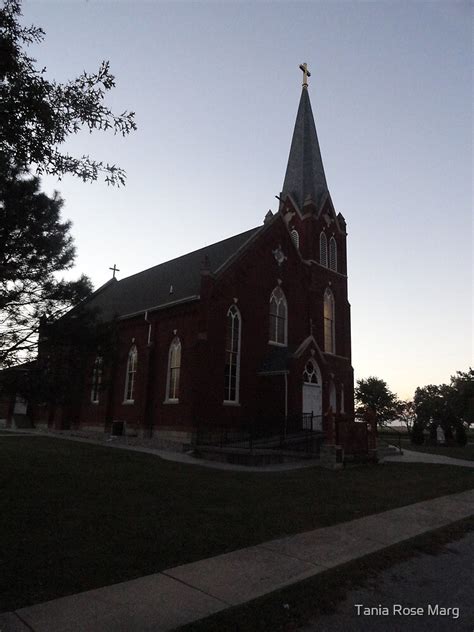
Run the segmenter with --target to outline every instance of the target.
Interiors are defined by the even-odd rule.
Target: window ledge
[[[93,405],[97,405],[99,404],[99,400],[92,400],[89,402]]]
[[[125,400],[121,403],[124,405],[132,405],[136,402],[133,400]]]
[[[163,404],[179,404],[179,399],[167,399],[165,400],[164,400]]]
[[[240,407],[240,402],[236,401],[224,400],[223,403],[224,406],[229,406]]]
[[[270,340],[268,342],[269,345],[281,347],[286,347],[288,346],[287,343],[282,343]]]

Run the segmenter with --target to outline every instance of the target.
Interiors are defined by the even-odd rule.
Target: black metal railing
[[[403,454],[402,445],[402,437],[407,438],[407,434],[396,430],[393,428],[386,429],[379,431],[377,437],[378,444],[382,443],[386,446],[394,446],[398,450],[400,454]]]
[[[322,416],[316,416],[310,413],[278,418],[274,417],[260,418],[242,424],[237,428],[233,428],[228,425],[220,424],[198,423],[196,435],[196,446],[212,446],[222,448],[239,448],[248,450],[265,449],[295,450],[309,452],[319,452],[319,448],[322,441]]]

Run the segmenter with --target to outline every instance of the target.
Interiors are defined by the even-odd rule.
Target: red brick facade
[[[303,375],[307,365],[314,368],[318,399],[311,402],[311,411],[319,416],[329,410],[353,414],[353,372],[351,364],[350,308],[347,293],[346,228],[344,217],[336,215],[328,192],[308,95],[305,87],[302,92],[279,211],[275,216],[268,214],[262,227],[203,249],[204,262],[199,251],[99,289],[92,299],[118,316],[114,351],[102,362],[100,387],[94,397],[94,364],[102,352],[98,350],[77,363],[79,389],[66,406],[37,406],[34,422],[57,428],[78,428],[109,432],[114,421],[124,421],[128,430],[144,435],[179,441],[190,441],[200,425],[225,427],[235,429],[263,418],[281,419],[307,412],[309,387],[305,391]],[[287,338],[284,345],[270,342],[270,299],[276,287],[283,292],[287,306]],[[168,400],[167,390],[171,375],[169,365],[170,345],[177,337],[180,341],[179,396]],[[225,353],[229,345],[228,314],[231,305],[240,315],[240,354]],[[325,341],[324,300],[326,292],[334,298],[332,350]],[[129,351],[136,346],[137,358],[132,397],[126,398]],[[225,371],[239,375],[237,401],[228,402],[225,387],[234,384]],[[323,232],[329,249],[337,252],[337,265],[320,255],[320,237]],[[40,345],[39,362],[54,351]],[[239,357],[239,363],[226,370],[226,359]],[[207,252],[215,259],[209,263]]]
[[[288,200],[280,212],[266,223],[217,275],[202,271],[200,298],[120,320],[118,324],[118,340],[115,359],[104,368],[98,403],[91,403],[91,387],[95,356],[88,359],[88,377],[81,397],[72,410],[48,413],[49,425],[93,429],[108,431],[113,420],[125,421],[126,427],[146,436],[190,439],[198,423],[236,428],[243,423],[265,416],[281,417],[304,412],[302,396],[303,372],[308,359],[314,358],[322,374],[322,413],[330,407],[330,382],[336,389],[336,412],[341,410],[341,385],[344,390],[345,413],[353,413],[353,373],[351,365],[350,308],[347,297],[346,254],[346,237],[328,202],[329,212],[299,214]],[[288,345],[285,371],[261,371],[266,359],[274,347],[269,341],[269,300],[274,287],[282,287],[288,306]],[[240,378],[238,404],[224,404],[226,332],[227,313],[231,305],[236,305],[241,316]],[[166,402],[169,347],[176,335],[181,342],[179,402]],[[323,299],[327,288],[333,292],[335,304],[335,354],[324,352]],[[335,236],[338,248],[338,273],[319,264],[319,236],[322,229]],[[136,345],[138,357],[132,404],[124,401],[128,354],[132,345]],[[296,247],[289,232],[295,228],[299,231],[300,247]],[[280,247],[285,259],[279,264],[274,253]],[[330,214],[330,222],[323,218]]]

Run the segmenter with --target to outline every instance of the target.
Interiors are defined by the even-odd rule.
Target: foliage
[[[63,202],[57,193],[50,197],[40,191],[40,179],[22,174],[18,168],[0,169],[0,368],[28,359],[35,346],[41,317],[54,320],[91,293],[91,282],[84,276],[72,281],[57,278],[57,274],[72,267],[76,255],[70,231],[71,222],[61,222],[60,213]]]
[[[109,69],[109,63],[104,61],[96,73],[85,73],[64,84],[49,80],[45,76],[45,68],[38,70],[35,66],[35,60],[27,55],[22,48],[34,43],[40,43],[44,37],[44,31],[36,26],[24,27],[20,24],[21,8],[20,0],[5,0],[0,12],[0,101],[2,105],[0,123],[0,153],[8,163],[28,168],[35,163],[39,174],[51,174],[61,176],[69,173],[88,181],[96,180],[100,173],[108,184],[124,184],[125,172],[116,165],[93,160],[87,155],[78,158],[59,151],[60,145],[71,135],[83,128],[90,130],[111,130],[116,134],[127,135],[136,128],[134,113],[125,111],[116,116],[103,102],[105,94],[115,86],[115,80]]]
[[[379,378],[373,376],[366,379],[362,379],[358,380],[355,390],[355,398],[357,403],[356,412],[357,416],[362,416],[365,409],[369,407],[373,409],[376,415],[378,423],[382,425],[399,417],[401,409],[401,403],[397,398],[395,394],[390,391],[385,381]]]
[[[457,371],[455,375],[451,377],[451,387],[454,391],[452,395],[453,403],[459,416],[467,423],[474,423],[474,369],[470,367],[468,371],[466,372]]]
[[[461,423],[456,426],[455,436],[457,444],[461,446],[466,446],[468,440],[467,435],[466,429],[463,423]]]
[[[424,442],[424,432],[423,425],[417,421],[415,421],[413,425],[412,431],[411,434],[411,442],[415,445],[422,445]]]
[[[416,418],[416,414],[414,402],[411,400],[404,400],[399,402],[398,417],[402,420],[406,427],[408,434],[409,434],[413,431]]]
[[[98,320],[96,312],[80,305],[65,316],[54,322],[41,322],[39,337],[37,371],[32,376],[29,386],[31,390],[27,397],[37,402],[52,404],[67,404],[76,405],[86,389],[92,387],[92,363],[99,354],[102,359],[101,372],[101,388],[106,388],[105,376],[112,361],[116,342],[115,322],[103,323]]]
[[[431,385],[416,388],[414,399],[415,410],[417,419],[422,426],[429,429],[431,438],[435,441],[437,425],[441,425],[447,441],[451,440],[458,427],[462,426],[464,422],[469,423],[474,392],[474,371],[470,369],[465,373],[458,371],[451,379],[451,384]]]

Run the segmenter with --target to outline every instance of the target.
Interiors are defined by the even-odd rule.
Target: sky
[[[301,89],[300,63],[307,62],[311,73],[309,89],[329,189],[337,212],[343,213],[348,225],[348,267],[355,379],[377,376],[402,398],[412,397],[415,387],[449,382],[450,376],[473,365],[472,79],[472,2],[187,2],[68,0],[49,1],[23,0],[23,23],[43,27],[46,39],[28,51],[52,79],[66,82],[85,71],[94,72],[102,60],[109,60],[117,84],[105,101],[115,111],[134,110],[139,130],[125,138],[103,133],[78,133],[62,147],[71,153],[115,163],[127,170],[127,186],[116,189],[101,182],[85,183],[71,176],[42,178],[44,192],[58,190],[64,199],[63,216],[73,222],[72,232],[78,252],[73,277],[86,273],[97,288],[111,277],[110,267],[117,264],[119,279],[261,224],[269,208],[275,212],[283,182]]]

